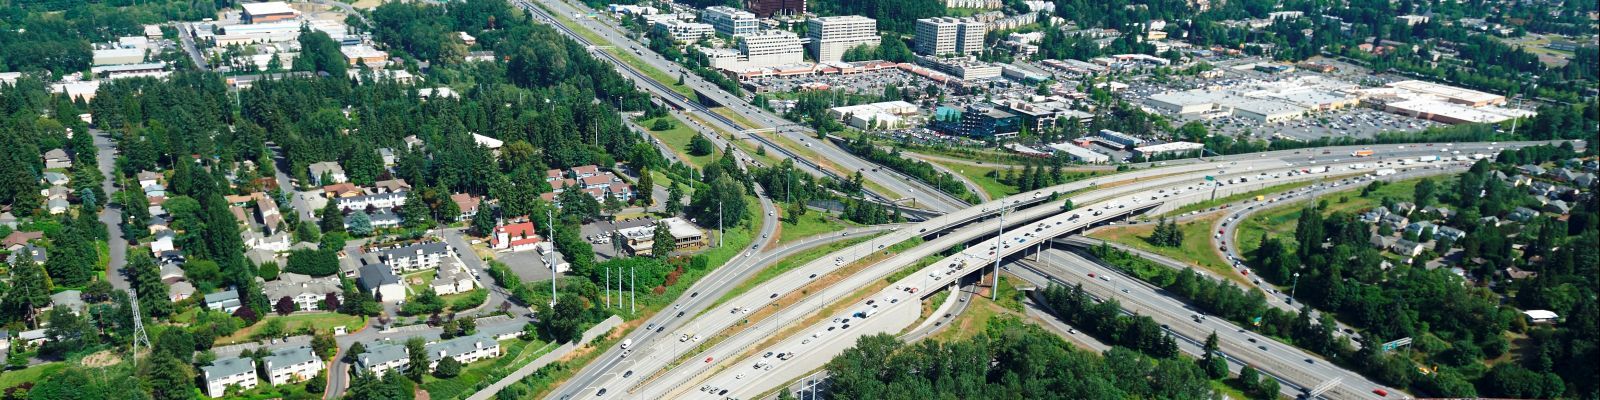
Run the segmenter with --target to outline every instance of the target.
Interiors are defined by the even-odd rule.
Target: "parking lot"
[[[854,94],[881,95],[885,87],[892,85],[899,87],[903,93],[910,91],[919,95],[923,93],[922,89],[930,85],[938,85],[934,82],[897,69],[887,69],[875,71],[845,75],[835,75],[757,78],[751,79],[745,82],[761,88],[760,92],[777,93],[793,93],[808,89],[816,89],[818,84],[827,85],[828,90],[838,90]]]

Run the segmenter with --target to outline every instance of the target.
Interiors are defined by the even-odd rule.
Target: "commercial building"
[[[1107,129],[1102,129],[1097,134],[1098,137],[1123,146],[1126,148],[1131,148],[1140,146],[1144,144],[1145,140],[1120,132]]]
[[[273,350],[271,355],[262,358],[263,367],[266,371],[272,385],[280,385],[304,381],[315,377],[324,367],[323,361],[312,350],[309,346],[296,347]]]
[[[1070,142],[1064,142],[1062,143],[1050,144],[1048,147],[1060,153],[1064,153],[1075,160],[1086,163],[1097,164],[1106,163],[1110,161],[1110,156],[1082,147]]]
[[[807,9],[807,4],[806,0],[745,0],[745,9],[756,15],[758,18],[770,18],[776,16],[792,16],[805,14]]]
[[[959,125],[959,134],[973,138],[998,140],[1015,137],[1020,131],[1022,124],[1021,118],[992,105],[974,105],[961,114]]]
[[[254,360],[249,358],[226,358],[213,361],[209,366],[200,367],[202,378],[205,383],[205,393],[208,397],[217,398],[225,396],[229,387],[237,387],[243,390],[254,389],[258,384]]]
[[[1530,111],[1492,106],[1478,107],[1472,107],[1458,103],[1429,99],[1416,99],[1403,101],[1385,103],[1383,107],[1384,111],[1448,124],[1471,123],[1497,123],[1516,118],[1530,117],[1536,114]]]
[[[1236,102],[1231,105],[1233,115],[1251,120],[1258,123],[1271,123],[1282,122],[1297,119],[1304,115],[1307,110],[1298,106],[1282,102],[1262,99],[1248,99]]]
[[[242,21],[247,24],[265,23],[295,19],[300,13],[283,2],[264,2],[262,3],[248,3],[240,4],[243,10],[241,16]]]
[[[1189,142],[1171,142],[1160,144],[1136,147],[1133,151],[1136,155],[1144,157],[1152,157],[1161,155],[1190,153],[1199,151],[1204,148],[1204,144]]]
[[[729,36],[739,36],[757,33],[761,27],[754,13],[725,6],[712,6],[705,9],[700,16],[702,22],[712,25],[716,33]]]
[[[985,23],[973,20],[947,17],[938,17],[920,19],[916,21],[915,30],[915,51],[919,54],[935,56],[978,53],[982,51],[987,27]]]
[[[93,50],[92,55],[94,66],[118,65],[127,64],[136,64],[145,62],[146,49],[140,48],[112,48],[110,49],[103,49]]]
[[[1453,103],[1474,107],[1481,107],[1491,105],[1502,105],[1507,102],[1504,96],[1451,86],[1416,80],[1411,80],[1390,83],[1385,86],[1400,89],[1416,93],[1428,95]]]
[[[894,129],[901,128],[907,125],[905,117],[917,115],[917,105],[902,101],[890,101],[877,103],[848,106],[835,107],[828,110],[828,116],[844,121],[848,125],[864,130],[879,129]]]
[[[715,31],[712,25],[708,24],[674,19],[664,19],[655,22],[655,28],[665,33],[678,42],[692,42],[704,38],[713,36]]]
[[[861,45],[878,46],[881,40],[875,19],[852,15],[813,18],[808,21],[807,33],[815,62],[824,63],[841,61],[843,54],[850,49]]]
[[[666,225],[669,232],[673,237],[675,250],[681,250],[697,248],[705,245],[706,237],[704,231],[682,218],[673,217],[660,220],[658,222]],[[621,237],[625,250],[636,256],[653,256],[654,235],[657,224],[645,224],[638,226],[616,230],[615,234]]]
[[[964,81],[968,81],[999,78],[1005,70],[998,64],[981,62],[970,56],[960,57],[943,57],[919,56],[916,62],[929,66],[938,71]]]
[[[388,57],[388,53],[377,49],[369,45],[361,44],[359,45],[353,45],[341,46],[341,52],[346,58],[348,63],[352,66],[363,64],[370,67],[381,68],[387,64]]]
[[[804,63],[804,51],[799,37],[789,31],[773,30],[763,32],[746,34],[739,38],[739,48],[746,67],[769,67]]]
[[[1093,114],[1077,110],[1071,109],[1065,99],[1054,99],[1045,101],[1030,102],[1021,100],[1014,100],[1005,103],[1006,110],[1021,117],[1024,125],[1034,132],[1038,132],[1075,120],[1080,124],[1086,124],[1093,121]]]

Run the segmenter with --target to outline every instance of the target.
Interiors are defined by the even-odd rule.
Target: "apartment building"
[[[739,48],[742,54],[746,59],[745,66],[750,67],[766,67],[799,64],[804,62],[804,51],[799,37],[790,32],[778,30],[770,30],[763,32],[745,35],[740,38]]]
[[[984,44],[984,39],[987,29],[986,24],[974,20],[946,17],[918,19],[915,28],[915,51],[919,54],[934,56],[957,54],[969,54],[981,52]]]

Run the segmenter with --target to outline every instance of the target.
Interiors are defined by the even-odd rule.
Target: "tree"
[[[1199,361],[1199,365],[1204,373],[1212,379],[1220,379],[1226,377],[1228,373],[1226,360],[1218,355],[1218,339],[1214,330],[1207,338],[1203,349],[1204,353],[1202,357]]]
[[[1247,392],[1252,392],[1256,391],[1260,377],[1258,371],[1251,365],[1246,365],[1242,366],[1238,380],[1244,387]]]
[[[13,263],[11,269],[12,274],[9,288],[5,291],[4,298],[0,303],[4,310],[4,316],[7,321],[23,321],[30,327],[38,327],[35,317],[38,308],[51,305],[49,296],[53,288],[52,282],[39,264],[35,264],[29,257],[13,257]]]
[[[314,352],[321,358],[325,360],[330,360],[338,353],[338,345],[331,330],[319,330],[313,337],[311,343]]]
[[[195,389],[193,375],[187,363],[169,354],[151,354],[149,367],[146,371],[143,381],[148,392],[157,400],[187,400],[192,398]]]
[[[318,226],[323,234],[327,234],[335,232],[345,232],[344,220],[342,212],[335,201],[328,201],[327,203],[318,214],[319,219]]]
[[[676,239],[671,233],[665,222],[658,221],[655,226],[653,232],[652,255],[659,259],[664,259],[668,258],[676,246]]]
[[[364,211],[356,211],[349,216],[345,222],[348,226],[348,230],[351,235],[358,237],[363,237],[371,235],[374,231],[371,221],[371,217]]]
[[[675,182],[669,182],[667,203],[665,206],[666,213],[670,215],[677,215],[683,210],[684,188]]]
[[[338,310],[342,309],[342,302],[338,294],[330,292],[325,294],[324,299],[321,306],[321,310]]]
[[[285,296],[276,301],[273,309],[280,315],[285,316],[294,312],[297,308],[292,298]]]
[[[1255,399],[1266,400],[1276,399],[1279,398],[1280,385],[1277,380],[1269,376],[1262,376],[1256,386]]]
[[[322,370],[310,379],[306,381],[304,385],[305,389],[308,393],[321,393],[326,389],[327,383],[326,370]]]
[[[687,150],[689,155],[699,157],[708,156],[712,154],[716,151],[715,145],[711,141],[700,135],[696,134],[690,140]]]
[[[401,216],[404,220],[406,226],[410,228],[424,228],[433,225],[434,221],[432,217],[431,210],[428,205],[422,194],[423,190],[412,190],[407,193],[406,202],[401,206],[400,211]]]
[[[461,363],[452,357],[444,357],[439,361],[434,373],[438,377],[444,379],[452,378],[460,374],[462,366]]]
[[[359,356],[367,352],[366,347],[363,342],[358,341],[354,343],[346,350],[344,358],[346,362],[353,362],[359,359]]]
[[[429,360],[426,352],[424,340],[420,337],[414,337],[407,340],[405,345],[409,355],[408,366],[405,372],[405,376],[416,382],[421,383],[429,367]]]
[[[653,194],[654,184],[654,178],[651,172],[647,167],[640,170],[640,176],[638,188],[637,198],[640,204],[644,207],[650,207],[654,202]]]
[[[191,360],[196,349],[196,344],[192,335],[181,329],[168,329],[160,334],[157,339],[151,354],[165,354],[170,355],[180,360]]]
[[[493,233],[493,230],[496,224],[495,215],[496,210],[486,207],[480,207],[478,212],[474,214],[471,221],[471,225],[474,235],[483,236],[488,236]]]

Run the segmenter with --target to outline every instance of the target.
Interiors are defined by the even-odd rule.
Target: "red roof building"
[[[541,237],[536,234],[536,228],[532,221],[522,220],[523,221],[496,226],[490,241],[491,247],[497,250],[514,252],[531,249],[538,243],[542,241]]]

